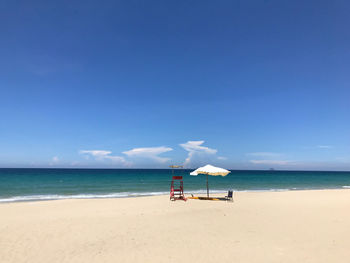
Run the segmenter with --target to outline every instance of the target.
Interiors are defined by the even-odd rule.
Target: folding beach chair
[[[230,201],[233,202],[233,192],[234,191],[230,190],[229,189],[228,194],[229,195],[225,196],[226,201]]]

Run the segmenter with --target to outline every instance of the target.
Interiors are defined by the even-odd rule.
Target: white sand
[[[31,262],[35,263],[76,262],[211,262],[297,262],[301,263],[312,262],[350,262],[350,190],[323,190],[321,191],[303,191],[251,193],[246,192],[235,193],[235,203],[195,200],[170,202],[167,196],[115,199],[69,200],[0,204],[0,263],[12,263]]]

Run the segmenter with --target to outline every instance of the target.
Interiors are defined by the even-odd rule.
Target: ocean
[[[13,169],[1,168],[0,173],[0,202],[7,202],[62,199],[75,198],[110,198],[133,197],[153,195],[168,194],[172,176],[172,169]],[[235,191],[281,191],[315,189],[335,189],[350,188],[350,172],[310,171],[264,171],[232,170],[230,174],[225,177],[217,176],[209,176],[209,183],[210,193],[226,192],[231,189]],[[193,170],[175,169],[173,174],[184,176],[184,193],[206,193],[206,175],[191,176],[188,174]]]

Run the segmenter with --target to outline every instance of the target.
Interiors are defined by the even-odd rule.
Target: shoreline
[[[20,203],[33,202],[67,200],[78,200],[113,199],[120,199],[131,198],[129,199],[137,198],[157,196],[169,196],[169,192],[158,192],[144,193],[133,193],[130,195],[122,195],[125,193],[116,193],[96,195],[92,194],[63,195],[42,195],[20,196],[15,196],[7,198],[0,198],[0,204]],[[300,189],[278,189],[246,190],[233,190],[234,193],[256,193],[273,192],[306,191],[316,191],[339,190],[350,190],[350,186],[342,186],[342,188],[334,188]],[[200,191],[185,192],[185,196],[188,196],[192,194],[197,195],[202,195],[206,194],[206,190],[198,190]],[[218,194],[219,195],[226,194],[228,191],[213,190],[209,193],[212,195]]]

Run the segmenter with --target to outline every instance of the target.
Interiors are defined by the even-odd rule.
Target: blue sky
[[[105,168],[132,167],[161,168],[173,163],[194,167],[208,162],[231,169],[263,169],[350,170],[350,30],[350,4],[346,1],[200,1],[1,1],[0,9],[0,167],[94,167]]]

